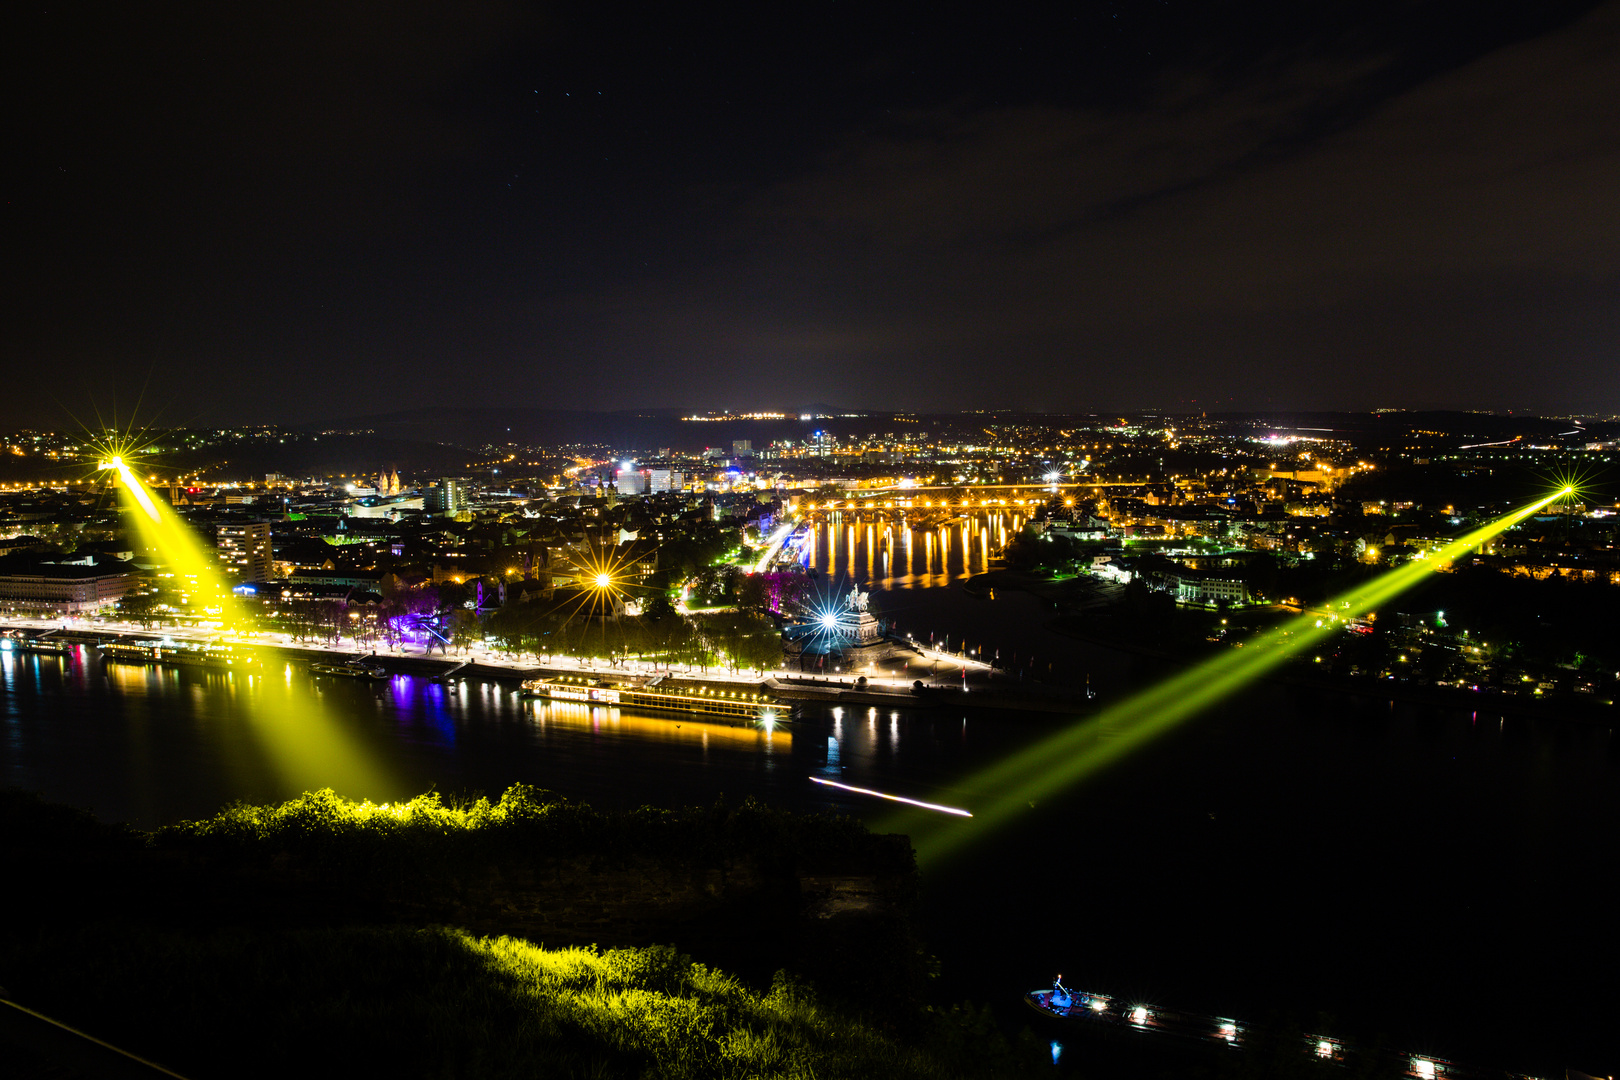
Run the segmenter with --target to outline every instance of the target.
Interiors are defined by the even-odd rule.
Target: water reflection
[[[792,752],[792,735],[786,728],[778,726],[760,727],[733,725],[690,719],[640,714],[615,707],[535,699],[524,702],[525,711],[542,730],[552,727],[601,735],[614,735],[647,743],[694,746],[705,751],[711,747],[758,752],[768,755]]]
[[[877,521],[853,521],[838,511],[812,524],[803,546],[806,565],[830,576],[844,576],[883,588],[912,587],[945,587],[989,570],[991,560],[1022,528],[1026,520],[1024,513],[1005,510],[977,510],[940,523],[937,519],[914,520],[900,514]]]

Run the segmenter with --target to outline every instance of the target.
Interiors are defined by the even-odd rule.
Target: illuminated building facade
[[[646,490],[646,477],[629,462],[623,467],[617,470],[615,481],[616,488],[620,496],[632,496],[644,494]]]
[[[0,608],[40,615],[74,615],[94,612],[111,606],[134,589],[137,583],[137,576],[133,569],[115,569],[105,566],[59,565],[44,564],[23,572],[0,574]]]
[[[267,521],[217,525],[216,534],[217,553],[223,569],[237,580],[246,582],[267,581],[271,578],[273,561],[270,525]]]
[[[427,512],[453,516],[466,509],[467,505],[465,489],[459,481],[445,476],[438,483],[427,488],[423,493],[423,507]]]

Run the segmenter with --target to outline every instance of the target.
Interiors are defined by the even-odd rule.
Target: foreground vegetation
[[[181,822],[158,830],[146,840],[153,848],[226,860],[289,861],[349,885],[397,888],[465,878],[490,866],[587,856],[599,862],[644,857],[689,867],[715,864],[744,855],[762,856],[812,868],[829,865],[872,872],[911,872],[910,845],[872,834],[854,819],[832,815],[796,814],[770,808],[753,800],[672,811],[647,807],[623,813],[603,813],[526,784],[514,784],[496,801],[481,797],[453,805],[434,792],[391,804],[348,800],[329,789],[306,793],[275,806],[231,805],[208,819]]]
[[[633,949],[546,948],[512,937],[478,938],[454,929],[348,928],[279,932],[243,929],[200,935],[105,925],[70,939],[10,944],[4,960],[9,977],[32,1005],[191,1076],[598,1077],[929,1077],[980,1073],[990,1062],[952,1062],[935,1049],[895,1037],[819,1004],[814,993],[783,974],[762,994],[665,946]]]
[[[277,806],[234,806],[211,818],[146,833],[106,826],[81,813],[0,791],[0,856],[14,872],[0,902],[0,981],[15,1000],[192,1077],[370,1076],[417,1077],[1001,1077],[1039,1066],[1044,1049],[1007,1043],[986,1013],[965,1007],[937,1011],[913,999],[885,1012],[852,1009],[846,986],[812,985],[787,969],[749,982],[665,945],[618,948],[541,944],[506,934],[478,934],[453,925],[389,922],[386,908],[353,897],[430,891],[495,867],[507,874],[527,860],[588,858],[615,867],[711,864],[766,850],[805,865],[866,872],[894,867],[896,845],[845,820],[788,814],[753,805],[610,816],[519,786],[493,802],[481,798],[458,806],[429,795],[391,806],[352,802],[318,791]],[[265,872],[321,881],[322,889],[288,888]],[[793,912],[776,916],[785,937]]]

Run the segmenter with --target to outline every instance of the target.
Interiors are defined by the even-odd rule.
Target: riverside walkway
[[[913,641],[898,642],[916,654],[913,664],[939,670],[915,671],[908,665],[906,674],[807,673],[787,670],[733,669],[630,659],[616,662],[563,656],[518,659],[482,645],[449,653],[403,648],[381,651],[368,644],[343,639],[335,643],[296,641],[286,633],[223,634],[216,630],[185,628],[144,628],[135,623],[110,620],[12,618],[0,621],[0,630],[99,644],[120,640],[161,638],[190,643],[221,642],[265,649],[292,659],[319,660],[369,655],[378,662],[423,675],[523,679],[568,675],[630,685],[643,685],[659,678],[690,684],[749,691],[780,705],[815,702],[889,708],[935,708],[941,706],[1071,713],[1086,708],[1084,696],[1061,689],[1017,682],[977,658],[932,649]]]

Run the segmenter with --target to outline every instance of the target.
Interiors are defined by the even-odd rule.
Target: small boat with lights
[[[105,658],[119,663],[151,664],[200,667],[217,670],[259,670],[258,658],[252,653],[221,642],[187,642],[168,639],[147,640],[137,639],[123,639],[103,643],[97,648]]]
[[[723,719],[744,724],[781,723],[783,719],[773,698],[756,686],[721,687],[703,683],[690,684],[672,681],[662,676],[645,681],[605,679],[586,675],[556,675],[527,680],[522,685],[522,695],[548,700],[666,712]]]
[[[310,663],[310,670],[313,674],[374,680],[385,680],[389,674],[379,665],[367,662],[367,658],[354,658],[340,663],[318,661]]]

